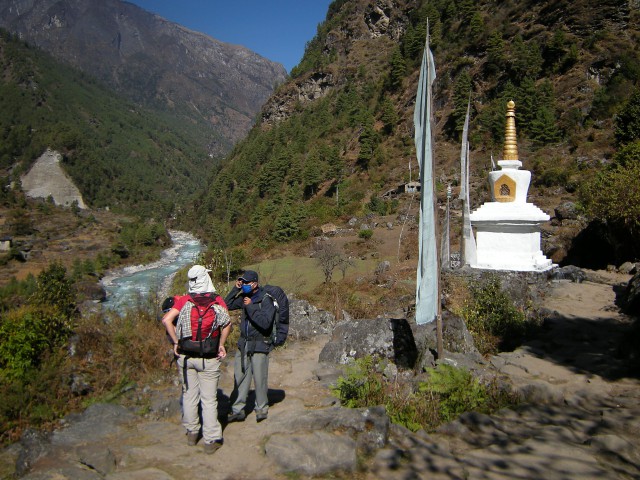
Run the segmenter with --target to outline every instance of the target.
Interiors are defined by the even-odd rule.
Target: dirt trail
[[[265,422],[257,423],[253,412],[248,415],[245,421],[224,426],[224,446],[213,455],[204,455],[200,441],[196,447],[188,447],[179,416],[168,420],[140,423],[131,431],[126,439],[120,438],[118,444],[113,449],[116,458],[120,459],[118,469],[131,471],[109,475],[109,479],[171,478],[176,480],[181,479],[269,479],[288,478],[279,474],[277,466],[266,457],[263,450],[267,436],[278,430],[279,418],[294,416],[304,411],[326,405],[329,395],[328,390],[319,383],[313,371],[318,368],[318,356],[328,337],[319,335],[313,342],[293,342],[285,348],[272,353],[270,363],[269,395],[270,403],[269,417]],[[225,360],[224,369],[219,387],[223,393],[220,409],[225,412],[228,408],[228,396],[233,388],[233,357]],[[176,386],[174,394],[178,396],[179,390]],[[152,464],[155,470],[148,470]]]

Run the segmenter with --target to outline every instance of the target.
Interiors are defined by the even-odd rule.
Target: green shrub
[[[541,186],[549,187],[556,186],[565,186],[569,179],[569,173],[566,168],[560,167],[550,167],[542,172],[537,178],[536,185]]]
[[[72,325],[70,318],[76,315],[75,296],[75,288],[71,279],[67,277],[66,269],[61,263],[53,263],[38,275],[36,283],[37,287],[31,299],[31,303],[45,307],[51,307],[57,310],[61,316],[66,318],[61,320],[60,325],[64,325],[66,329],[70,329]]]
[[[15,282],[0,290],[2,296],[13,297],[28,294],[30,303],[15,306],[0,312],[0,428],[0,443],[16,441],[25,427],[40,427],[81,406],[96,401],[111,401],[126,394],[133,383],[152,381],[174,369],[168,369],[172,357],[171,348],[165,338],[164,330],[157,321],[157,307],[150,297],[122,316],[106,312],[81,318],[64,316],[61,311],[69,301],[63,283],[53,281],[46,290],[42,288],[40,275],[36,281],[32,278],[30,282]],[[85,394],[79,395],[70,389],[70,379],[77,375],[88,385]],[[73,355],[69,356],[70,349],[64,347],[73,330],[74,334]],[[130,398],[133,403],[141,402],[140,395]],[[35,298],[42,304],[34,303]]]
[[[38,367],[33,367],[26,370],[22,378],[3,378],[0,384],[0,432],[0,445],[19,440],[21,429],[30,426],[40,426],[59,418],[71,409],[75,399],[69,397],[68,379],[69,377],[64,358],[66,352],[59,349],[44,356]]]
[[[23,304],[25,299],[33,295],[37,287],[36,284],[36,279],[30,272],[25,279],[20,281],[14,277],[4,286],[0,288],[0,312],[15,308]]]
[[[466,322],[467,327],[473,336],[479,351],[483,354],[490,354],[502,349],[511,348],[518,343],[525,332],[525,314],[515,306],[508,294],[502,290],[499,278],[493,276],[481,282],[470,286],[471,298],[462,309],[461,313]]]
[[[390,200],[386,200],[379,198],[381,197],[374,196],[369,203],[366,204],[366,208],[370,211],[379,215],[388,215],[394,213],[397,209],[399,203],[397,199]]]
[[[618,143],[623,145],[640,139],[640,90],[637,90],[632,93],[627,101],[614,118],[615,128],[615,136]]]
[[[619,226],[630,231],[636,239],[640,238],[640,188],[637,180],[640,176],[640,140],[624,146],[614,157],[615,162],[607,168],[601,170],[591,179],[582,186],[579,193],[589,215],[604,222]]]
[[[429,381],[419,383],[419,391],[437,395],[439,405],[438,409],[441,419],[447,422],[453,420],[462,413],[469,411],[485,410],[490,398],[486,387],[482,385],[469,371],[442,363],[435,368],[428,369]]]
[[[61,315],[59,311],[53,307],[28,305],[5,312],[0,319],[0,378],[21,379],[27,376],[29,370],[39,366],[43,357],[55,347],[67,339],[71,331],[68,327],[67,318]]]
[[[332,391],[346,407],[357,408],[384,405],[391,421],[413,431],[424,429],[430,431],[434,430],[441,424],[452,420],[464,412],[475,411],[490,413],[506,406],[516,403],[516,397],[510,393],[498,389],[494,382],[484,386],[466,370],[448,365],[440,365],[436,368],[429,369],[429,380],[419,383],[417,391],[411,391],[394,381],[387,381],[381,372],[384,364],[377,364],[370,355],[357,360],[345,370],[345,375],[340,377]]]
[[[361,239],[365,240],[369,240],[373,235],[373,231],[369,229],[363,229],[358,232],[358,237]]]
[[[374,360],[370,355],[357,360],[354,364],[347,367],[345,376],[339,377],[336,386],[332,388],[333,393],[337,395],[340,399],[344,406],[353,408],[384,404],[383,382],[380,374],[376,372]]]

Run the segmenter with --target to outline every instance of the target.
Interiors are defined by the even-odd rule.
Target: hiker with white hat
[[[230,317],[224,300],[217,294],[209,273],[211,271],[200,265],[195,265],[188,270],[188,294],[175,297],[173,305],[163,316],[162,321],[173,344],[182,384],[182,423],[186,430],[188,445],[196,445],[201,434],[204,441],[204,453],[215,453],[223,444],[222,429],[218,419],[217,391],[221,362],[226,356],[225,342],[231,329]],[[202,412],[202,422],[199,413],[199,407]]]

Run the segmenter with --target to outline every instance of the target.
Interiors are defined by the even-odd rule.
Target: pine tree
[[[399,48],[395,48],[393,52],[390,63],[390,71],[389,75],[390,87],[392,91],[398,90],[402,85],[403,80],[406,74],[406,65]]]
[[[511,46],[511,62],[512,78],[517,79],[522,79],[529,77],[533,79],[537,79],[541,71],[543,61],[541,52],[538,43],[534,41],[525,43],[520,35],[516,35]]]
[[[554,142],[558,140],[560,136],[556,124],[554,112],[547,106],[541,106],[537,111],[529,127],[529,132],[532,139],[539,144],[546,144]]]
[[[398,115],[392,101],[386,96],[382,101],[380,106],[381,114],[381,119],[384,125],[384,132],[389,135],[393,132],[398,121]]]
[[[566,36],[563,30],[556,30],[546,47],[546,54],[547,60],[552,66],[552,71],[557,71],[561,65],[567,52],[566,47]]]
[[[326,169],[324,163],[320,159],[318,152],[314,150],[307,157],[304,163],[303,172],[303,179],[305,195],[308,198],[315,194],[317,188],[325,177],[325,173]]]
[[[372,123],[368,123],[363,126],[359,139],[360,148],[357,159],[358,164],[365,169],[367,169],[370,161],[373,157],[378,140],[377,135]]]
[[[485,28],[483,18],[479,11],[475,11],[472,16],[470,20],[469,29],[469,35],[472,41],[476,43],[476,48],[482,38]]]
[[[540,104],[538,96],[538,91],[534,80],[529,77],[525,77],[522,81],[518,90],[517,99],[517,117],[519,128],[522,132],[528,132],[532,122],[535,117]]]
[[[631,94],[628,100],[623,106],[618,114],[614,117],[615,129],[614,133],[617,142],[622,145],[632,142],[636,140],[640,139],[640,90],[637,90]]]
[[[486,69],[489,74],[495,74],[504,70],[506,63],[506,57],[505,45],[501,33],[496,31],[492,33],[488,40],[487,51],[487,58]]]

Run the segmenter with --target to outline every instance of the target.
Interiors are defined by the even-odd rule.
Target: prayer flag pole
[[[427,23],[427,33],[421,66],[414,113],[415,138],[416,154],[420,171],[421,195],[420,203],[419,254],[417,273],[416,298],[416,323],[421,324],[429,323],[436,319],[437,345],[437,352],[438,358],[442,358],[443,353],[440,290],[440,269],[437,246],[436,198],[435,191],[433,144],[433,137],[431,127],[432,105],[432,95],[431,88],[436,76],[433,56],[429,47],[429,28]]]

